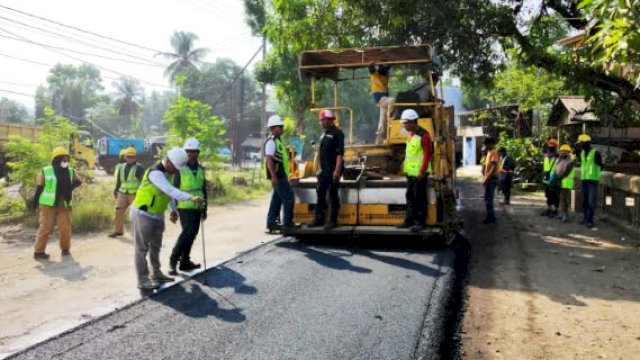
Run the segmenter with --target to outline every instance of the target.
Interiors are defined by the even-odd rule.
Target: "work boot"
[[[108,237],[113,238],[120,236],[121,236],[124,234],[120,232],[112,232],[112,233],[108,235]]]
[[[140,283],[139,282],[137,286],[139,289],[146,290],[152,290],[157,289],[159,288],[159,284],[155,283],[151,283],[153,282],[147,280],[147,281]]]
[[[159,283],[169,282],[173,282],[174,280],[174,278],[165,275],[161,272],[160,272],[153,274],[151,277],[151,281]]]
[[[49,259],[50,255],[43,252],[34,252],[34,259],[41,259],[45,260]]]
[[[319,227],[324,225],[324,222],[322,220],[315,218],[317,219],[315,219],[307,224],[307,227],[313,228],[314,227]]]
[[[544,211],[539,215],[544,216],[549,216],[550,212],[551,212],[550,209],[548,209]]]
[[[281,226],[279,224],[275,224],[273,225],[267,226],[267,233],[270,234],[276,233],[281,230]]]
[[[331,221],[324,225],[324,231],[330,231],[337,227],[337,223],[332,221]]]
[[[418,232],[425,229],[425,225],[423,224],[418,224],[411,226],[410,231],[413,232]]]
[[[301,226],[301,225],[293,223],[292,224],[284,226],[281,230],[282,234],[286,234],[292,231],[293,230],[299,229]]]
[[[488,218],[483,221],[483,224],[487,225],[488,224],[492,224],[496,223],[496,219],[494,218]]]
[[[568,215],[565,213],[563,213],[560,218],[561,222],[566,223],[568,220]]]
[[[70,250],[66,249],[67,250],[62,250],[61,253],[62,256],[70,256],[71,254],[70,255]]]
[[[190,271],[195,269],[199,269],[201,266],[200,264],[196,264],[189,260],[190,261],[182,261],[180,264],[179,270],[184,271]]]
[[[176,269],[177,265],[177,261],[172,259],[170,259],[170,263],[169,266],[170,270],[169,270],[168,274],[174,276],[178,274]]]
[[[407,229],[411,227],[412,226],[409,221],[405,221],[399,224],[395,225],[396,228],[401,229]]]

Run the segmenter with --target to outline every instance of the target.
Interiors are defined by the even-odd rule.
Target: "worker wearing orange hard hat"
[[[552,138],[547,141],[547,150],[544,155],[543,166],[543,182],[545,189],[545,193],[547,208],[541,215],[546,216],[553,217],[557,216],[559,203],[558,189],[555,185],[550,183],[550,176],[552,171],[555,167],[558,157],[557,146],[558,148],[558,140]]]

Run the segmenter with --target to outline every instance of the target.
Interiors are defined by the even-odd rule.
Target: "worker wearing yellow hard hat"
[[[114,195],[116,200],[114,223],[114,231],[108,236],[114,238],[124,234],[124,221],[127,210],[134,201],[136,192],[140,185],[144,172],[144,167],[136,162],[136,157],[137,153],[135,147],[130,147],[120,151],[126,162],[119,164],[115,173],[116,183],[114,191]]]
[[[595,225],[594,221],[598,184],[600,180],[603,163],[601,155],[591,144],[591,137],[585,133],[578,136],[577,146],[578,148],[577,157],[580,163],[580,173],[583,207],[583,219],[580,223],[592,229]]]
[[[64,147],[56,147],[52,152],[51,156],[52,160],[50,165],[44,167],[36,179],[36,192],[31,205],[32,209],[39,209],[39,226],[36,238],[34,253],[34,259],[45,260],[50,257],[45,251],[48,240],[57,224],[59,235],[59,242],[62,256],[70,255],[71,223],[72,191],[82,183],[69,163],[70,158],[69,153]]]
[[[559,213],[557,218],[563,222],[568,221],[568,214],[571,192],[574,188],[574,159],[572,155],[572,149],[570,145],[565,144],[560,147],[559,157],[552,172],[552,177],[554,182],[554,186],[558,188],[559,200]]]
[[[119,153],[118,162],[115,166],[114,171],[114,176],[116,179],[117,181],[117,175],[120,168],[126,161],[125,155],[126,149],[127,148],[122,148]]]
[[[547,206],[546,210],[541,213],[542,216],[546,216],[553,217],[557,216],[559,203],[559,197],[557,187],[553,186],[550,186],[550,179],[552,171],[555,167],[558,157],[557,149],[559,145],[557,139],[551,138],[546,142],[547,150],[544,155],[543,164],[543,183],[545,187],[545,194]]]

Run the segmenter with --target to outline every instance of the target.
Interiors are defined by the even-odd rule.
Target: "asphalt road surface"
[[[358,245],[304,244],[292,239],[282,239],[262,246],[224,264],[101,318],[74,329],[14,355],[12,359],[354,359],[395,359],[438,358],[438,347],[442,340],[445,303],[453,275],[454,252],[443,247],[411,248],[382,245],[371,246],[363,239]],[[72,304],[42,304],[54,311],[56,306],[72,306]]]

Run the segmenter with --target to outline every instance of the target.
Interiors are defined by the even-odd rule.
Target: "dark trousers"
[[[558,187],[556,186],[550,186],[550,184],[545,184],[545,195],[547,202],[547,206],[549,207],[553,206],[557,209],[559,206],[559,196]]]
[[[427,179],[426,175],[422,180],[416,177],[407,176],[407,180],[406,201],[407,205],[405,217],[405,224],[412,225],[416,224],[420,225],[424,225],[426,221],[427,199]]]
[[[267,216],[267,228],[272,229],[277,226],[277,221],[282,209],[283,217],[281,218],[283,226],[289,226],[293,224],[294,193],[287,178],[279,178],[278,186],[273,188],[271,200]]]
[[[510,202],[511,190],[513,179],[513,175],[511,174],[505,174],[501,176],[501,190],[503,194],[504,198],[504,202],[508,204]]]
[[[330,221],[337,224],[340,205],[339,192],[340,182],[334,182],[331,176],[318,176],[317,189],[317,195],[316,220],[324,223],[327,205],[326,201],[327,193],[328,191],[329,195],[331,207],[331,217]]]
[[[189,263],[190,259],[190,252],[194,241],[197,236],[199,230],[201,218],[201,210],[196,210],[178,209],[179,217],[182,229],[177,241],[172,251],[170,259],[173,262]]]
[[[492,221],[496,220],[494,206],[494,198],[497,185],[497,179],[489,180],[485,186],[485,192],[484,197],[486,208],[486,220]]]
[[[598,186],[598,181],[583,180],[581,183],[584,221],[587,223],[594,224],[594,218]]]

